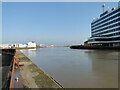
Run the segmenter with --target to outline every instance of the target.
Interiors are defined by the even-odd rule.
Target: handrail
[[[18,52],[16,51],[13,62],[12,70],[10,84],[10,90],[12,90],[14,88],[23,88],[22,79],[19,69],[18,55]]]

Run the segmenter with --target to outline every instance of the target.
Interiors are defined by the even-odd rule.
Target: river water
[[[2,89],[2,52],[0,48],[0,90]]]
[[[68,88],[117,88],[118,86],[118,58],[119,52],[114,50],[85,50],[75,49],[71,49],[68,47],[55,47],[51,48],[42,48],[34,50],[35,49],[25,50],[21,51],[27,56],[37,65],[43,70],[51,76],[60,83],[63,87]]]

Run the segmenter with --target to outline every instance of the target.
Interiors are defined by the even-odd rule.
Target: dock
[[[63,86],[60,83],[50,76],[45,72],[41,69],[35,64],[26,56],[19,50],[13,49],[4,49],[6,50],[2,50],[2,63],[3,61],[2,68],[2,89],[5,90],[3,89],[7,90],[11,90],[15,88],[38,88],[55,89],[64,90]]]
[[[22,53],[23,52],[18,51],[18,54],[19,58],[18,56],[19,62],[19,64],[23,65],[25,65],[20,67],[20,71],[22,76],[23,85],[26,87],[33,88],[63,88],[59,83],[46,73],[42,70],[36,65],[26,56]]]

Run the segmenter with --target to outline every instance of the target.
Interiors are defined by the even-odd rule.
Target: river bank
[[[27,57],[21,52],[19,50],[18,53],[19,64],[23,65],[24,63],[24,66],[21,66],[20,69],[21,74],[22,78],[22,82],[24,86],[24,87],[29,88],[61,88],[61,90],[63,90],[63,87],[55,80],[42,70],[36,65]]]
[[[117,88],[118,86],[118,58],[119,52],[116,50],[98,50],[80,49],[71,49],[68,47],[55,47],[51,48],[42,48],[34,50],[22,50],[23,53],[28,57],[40,68],[46,72],[51,76],[55,78],[64,88]]]

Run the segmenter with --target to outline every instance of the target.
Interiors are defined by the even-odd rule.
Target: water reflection
[[[34,57],[36,57],[36,49],[28,49],[28,55]]]
[[[0,90],[2,89],[2,67],[0,67]]]
[[[30,49],[26,50],[19,50],[21,51],[28,54],[28,56],[32,57],[36,57],[36,49]]]
[[[117,88],[118,86],[118,71],[117,73],[118,67],[118,52],[116,51],[94,50],[78,50],[72,49],[65,47],[58,47],[54,48],[44,48],[38,49],[35,51],[33,52],[36,52],[36,57],[33,57],[33,54],[30,55],[27,50],[23,52],[37,65],[54,78],[61,83],[64,87],[69,88]]]
[[[2,54],[0,50],[0,90],[2,89]]]
[[[118,82],[117,84],[118,80],[118,56],[119,52],[115,51],[111,51],[99,50],[95,50],[93,51],[89,51],[91,52],[86,54],[88,54],[88,58],[90,59],[92,66],[92,71],[94,78],[97,78],[95,79],[94,79],[90,82],[93,82],[94,81],[96,86],[103,85],[101,86],[106,87],[112,86],[115,87],[113,88],[118,87]]]

